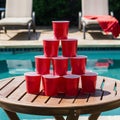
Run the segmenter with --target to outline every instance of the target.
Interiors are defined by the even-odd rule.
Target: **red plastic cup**
[[[82,75],[81,76],[82,92],[85,93],[94,93],[96,89],[96,83],[97,77],[97,73],[91,72],[87,72],[89,73],[86,73]]]
[[[24,73],[25,78],[26,82],[26,89],[28,93],[33,94],[38,94],[40,91],[40,86],[41,78],[40,74],[38,74],[35,72],[26,72],[28,73]]]
[[[63,78],[65,79],[66,83],[66,95],[69,96],[76,96],[78,94],[79,88],[79,81],[80,77],[81,76],[72,74],[70,75],[64,75]]]
[[[58,82],[58,94],[65,94],[66,92],[66,80],[62,77],[64,76],[60,76],[60,78]]]
[[[57,89],[58,85],[59,79],[61,77],[50,74],[47,74],[49,75],[43,75],[43,77],[42,78],[44,91],[46,96],[56,96],[58,92],[58,87]]]
[[[69,21],[52,21],[52,25],[54,34],[54,38],[59,40],[60,39],[67,39],[68,35],[69,23]]]
[[[35,56],[35,61],[36,71],[37,73],[42,75],[47,74],[51,73],[50,72],[50,58],[48,57],[44,57],[46,56],[38,55],[40,56]]]
[[[77,39],[65,39],[67,40],[63,40],[61,41],[62,49],[62,55],[65,57],[75,57],[77,53]]]
[[[56,75],[62,76],[67,74],[68,66],[68,58],[66,57],[61,57],[63,56],[59,57],[61,56],[52,58],[53,70],[53,74]]]
[[[71,70],[72,74],[75,74],[80,75],[84,74],[86,70],[87,56],[78,55],[80,56],[73,57],[72,56],[70,60],[71,66]]]
[[[44,55],[47,57],[57,57],[58,56],[59,42],[58,40],[50,39],[45,39],[47,40],[43,40],[43,47]]]

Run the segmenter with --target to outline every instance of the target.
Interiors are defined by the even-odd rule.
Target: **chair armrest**
[[[83,13],[79,12],[78,15],[79,20],[81,20],[82,16],[82,14]]]
[[[114,15],[113,11],[110,11],[110,15],[113,16],[114,16]]]
[[[82,28],[81,22],[82,18],[82,13],[80,11],[78,14],[78,29],[81,30]]]
[[[35,23],[35,12],[33,10],[32,14],[32,18],[34,25]]]
[[[5,12],[1,12],[1,18],[2,20],[5,16]]]

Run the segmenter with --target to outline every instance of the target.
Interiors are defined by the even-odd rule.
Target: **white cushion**
[[[27,18],[4,18],[0,20],[0,25],[26,25],[33,19],[29,17],[25,17]]]
[[[5,17],[31,17],[32,13],[31,15],[32,11],[32,0],[6,0],[6,8]]]
[[[88,19],[84,17],[82,17],[82,21],[83,21],[87,24],[85,25],[94,24],[99,24],[97,20],[93,19]]]
[[[108,15],[109,14],[108,1],[109,0],[82,0],[82,14],[83,16],[88,15]]]

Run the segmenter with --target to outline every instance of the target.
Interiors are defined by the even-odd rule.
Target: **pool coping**
[[[8,30],[8,31],[7,35],[0,31],[0,48],[6,49],[9,48],[42,48],[43,46],[43,41],[41,40],[49,38],[53,38],[53,32],[51,28],[52,27],[42,27],[38,26],[36,30],[37,32],[36,34],[32,33],[32,39],[30,40],[27,39],[27,31],[21,30]],[[83,32],[79,31],[77,27],[73,27],[69,29],[68,38],[74,38],[78,40],[78,48],[84,48],[88,47],[90,48],[94,47],[99,48],[120,48],[120,36],[117,38],[112,39],[111,36],[106,37],[106,35],[101,35],[101,32],[94,33],[94,36],[89,32],[86,33],[86,38],[84,41],[83,36]],[[24,35],[22,34],[23,32],[24,34]],[[37,38],[39,39],[36,39]]]

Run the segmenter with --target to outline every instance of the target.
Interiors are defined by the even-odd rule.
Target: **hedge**
[[[54,20],[68,20],[70,21],[70,25],[74,25],[74,26],[78,25],[78,12],[81,11],[81,0],[33,0],[33,8],[36,13],[36,21],[37,25],[47,25],[47,26],[51,25],[51,21]],[[114,13],[114,15],[119,21],[120,17],[120,0],[109,0],[109,7],[110,11],[113,11]]]
[[[36,14],[36,20],[38,21],[36,21],[38,25],[51,25],[51,21],[54,20],[68,20],[72,23],[70,24],[77,25],[78,17],[78,11],[80,11],[81,7],[80,8],[81,4],[80,6],[80,0],[34,0],[34,5],[33,9],[35,10]]]

